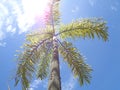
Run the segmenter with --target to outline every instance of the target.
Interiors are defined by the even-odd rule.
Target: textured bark
[[[60,73],[59,62],[59,58],[58,47],[58,43],[55,37],[53,37],[53,60],[52,58],[51,62],[50,71],[51,69],[50,73],[50,77],[48,86],[48,90],[61,90],[61,84]]]

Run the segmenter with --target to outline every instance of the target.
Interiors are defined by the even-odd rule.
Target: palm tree
[[[85,83],[90,83],[91,76],[91,72],[92,70],[90,66],[84,62],[84,58],[83,57],[76,47],[70,42],[69,37],[70,39],[81,38],[88,38],[93,39],[96,37],[103,39],[103,41],[106,41],[108,38],[107,28],[106,24],[104,20],[100,18],[94,18],[82,19],[76,20],[69,24],[67,24],[65,25],[60,23],[59,5],[59,1],[61,0],[53,0],[53,3],[51,3],[51,16],[46,24],[46,27],[42,28],[39,29],[31,33],[27,34],[26,38],[26,42],[24,43],[22,51],[21,50],[18,54],[18,65],[15,78],[15,86],[17,85],[20,80],[22,84],[22,89],[25,90],[28,88],[29,88],[29,83],[31,82],[32,78],[36,76],[37,78],[42,80],[46,78],[49,74],[50,75],[48,85],[48,90],[61,90],[61,80],[60,76],[59,59],[60,54],[63,58],[65,62],[67,62],[71,69],[74,75],[78,80],[81,86],[82,85]]]

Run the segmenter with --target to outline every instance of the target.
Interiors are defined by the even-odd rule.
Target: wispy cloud
[[[6,38],[7,34],[13,35],[17,33],[21,34],[30,30],[31,29],[27,29],[31,27],[33,27],[31,26],[35,23],[30,19],[29,18],[28,20],[29,16],[25,16],[22,12],[20,5],[18,5],[18,2],[14,0],[12,1],[6,0],[2,0],[0,3],[0,42],[4,42],[2,41]],[[3,43],[0,43],[0,46],[4,46],[7,44]],[[9,6],[10,8],[7,7]],[[9,5],[6,5],[7,4]]]
[[[4,5],[0,3],[0,8],[1,12],[4,12],[4,14],[8,14],[8,10],[7,9]],[[0,15],[3,15],[3,13],[0,13]]]
[[[117,12],[120,6],[120,3],[119,2],[115,2],[113,3],[112,3],[111,7],[110,5],[111,10]]]
[[[116,6],[111,6],[111,8],[113,11],[117,11],[118,10]]]
[[[2,41],[5,37],[5,36],[4,32],[0,29],[0,47],[5,47],[6,46],[6,42],[2,42]]]
[[[74,75],[71,75],[68,80],[69,81],[67,81],[61,85],[63,86],[62,89],[63,90],[74,90],[76,82],[76,79],[72,76]]]
[[[72,9],[73,14],[74,13],[79,11],[79,7],[77,5],[76,7]]]
[[[5,37],[5,36],[4,32],[0,29],[0,41],[2,41]]]
[[[11,33],[14,34],[16,33],[16,28],[13,28],[12,25],[9,25],[6,30],[6,31]]]
[[[27,90],[34,90],[38,88],[40,86],[45,89],[47,88],[48,81],[46,79],[41,81],[42,80],[36,79],[38,80],[34,80],[30,85],[29,89]]]
[[[89,0],[89,4],[93,7],[95,4],[95,0]]]
[[[31,6],[28,5],[27,1],[26,1],[26,4],[24,5],[23,1],[25,1],[26,0],[16,1],[16,0],[9,1],[9,0],[1,0],[1,2],[0,2],[0,41],[2,41],[3,39],[5,39],[6,35],[9,33],[9,34],[11,34],[13,35],[17,33],[21,34],[30,31],[32,29],[33,26],[36,27],[36,26],[40,26],[42,23],[39,22],[45,21],[43,20],[44,18],[42,18],[42,15],[40,14],[40,11],[39,10],[41,6],[38,5],[38,3],[37,3],[39,0],[36,0],[36,1],[32,0],[33,2],[35,2],[35,4],[37,4],[37,6],[36,5],[34,5],[34,7],[32,6],[33,4],[32,2],[30,3]],[[31,9],[28,9],[28,11],[25,10],[23,9],[26,9],[24,8],[25,7],[25,5],[28,5],[29,6],[29,8],[31,8]],[[36,12],[34,10],[36,10]],[[36,9],[35,6],[36,6]],[[37,18],[37,21],[36,18]],[[36,26],[33,25],[36,25]],[[28,8],[27,6],[26,6]],[[31,9],[33,9],[31,10]],[[36,14],[38,14],[36,15]],[[38,20],[38,19],[40,19]],[[47,1],[47,0],[46,1]],[[6,4],[7,4],[7,5]],[[34,8],[34,9],[33,8]],[[37,9],[37,10],[36,10]],[[42,10],[41,10],[42,11]],[[40,15],[41,15],[41,16]],[[7,33],[7,34],[6,34]]]
[[[35,90],[33,88],[29,88],[29,90]]]
[[[0,42],[0,46],[3,47],[7,46],[6,45],[6,42]]]
[[[0,3],[0,46],[5,47],[6,46],[6,42],[3,42],[3,41],[6,37],[7,33],[11,34],[15,34],[16,30],[15,27],[13,27],[15,23],[12,22],[14,18],[11,18],[11,15],[8,14],[12,12],[9,12],[9,8],[6,6],[5,1],[5,0],[4,1],[2,0]],[[7,2],[7,1],[6,0],[6,2]],[[14,2],[14,1],[13,0],[13,2]],[[13,25],[12,26],[12,24],[13,24]]]
[[[37,86],[43,82],[40,80],[34,80],[32,84],[31,82],[30,88],[27,90],[34,90],[34,89],[39,87]]]
[[[73,76],[72,74],[71,74],[67,81],[62,83],[62,90],[74,90],[75,86],[75,85],[77,81]],[[47,89],[47,87],[48,81],[46,80],[40,81],[42,80],[35,80],[30,84],[30,88],[27,90],[34,90],[38,88],[40,86],[45,89]]]
[[[13,2],[8,2],[13,6],[13,10],[12,14],[15,15],[16,15],[16,20],[17,24],[20,29],[18,31],[19,34],[21,34],[30,30],[29,28],[34,24],[33,18],[29,16],[32,16],[29,14],[30,15],[26,15],[26,14],[22,12],[21,8],[22,8],[24,7],[20,7],[16,1],[11,1]],[[11,32],[14,30],[16,29],[12,29],[11,27]],[[21,2],[21,4],[22,4],[22,3]],[[10,31],[10,30],[9,29],[9,31]]]

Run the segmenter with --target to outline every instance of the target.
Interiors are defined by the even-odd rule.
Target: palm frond
[[[59,49],[60,53],[66,62],[67,62],[71,69],[75,77],[77,77],[79,79],[80,85],[83,85],[85,83],[90,83],[91,75],[90,74],[92,70],[89,66],[89,65],[84,62],[84,58],[82,56],[77,50],[78,49],[74,47],[71,45],[73,44],[65,41],[61,43],[60,41],[60,45]]]
[[[52,42],[49,42],[47,46],[45,45],[47,44],[43,44],[41,48],[46,48],[44,50],[44,54],[43,52],[40,58],[41,58],[38,68],[37,73],[37,78],[40,78],[41,80],[47,77],[49,70],[49,65],[50,61],[52,58]]]
[[[38,29],[33,32],[30,33],[25,36],[27,36],[26,39],[27,41],[33,43],[34,44],[47,38],[51,38],[53,35],[53,30],[51,26],[47,25],[46,27]]]
[[[52,6],[53,16],[54,24],[57,25],[59,25],[60,21],[60,17],[59,6],[60,2],[59,1],[61,0],[54,0],[53,7]]]
[[[19,54],[18,61],[19,59],[18,64],[18,68],[16,73],[15,82],[15,87],[17,85],[20,80],[21,80],[22,85],[22,89],[25,90],[26,90],[27,87],[29,87],[29,84],[32,78],[32,75],[35,70],[34,65],[36,63],[31,60],[33,59],[29,57],[29,59],[27,53],[28,52],[23,52]]]
[[[60,30],[61,31],[57,34],[56,35],[56,36],[59,35],[62,37],[60,38],[73,38],[80,37],[87,38],[85,37],[92,38],[94,39],[95,36],[99,37],[97,38],[102,38],[105,42],[108,38],[108,35],[106,23],[102,18],[94,18],[92,19],[84,19],[73,21],[72,23],[65,25],[61,25]]]
[[[59,25],[60,21],[60,15],[59,8],[60,0],[51,0],[48,6],[49,6],[50,10],[48,13],[50,15],[47,15],[46,19],[47,17],[46,25],[50,25],[54,26],[55,25]]]
[[[22,89],[25,90],[29,87],[29,83],[30,83],[33,77],[33,75],[36,70],[36,68],[40,62],[40,60],[44,59],[42,58],[43,56],[45,60],[45,57],[42,55],[45,54],[52,46],[51,47],[50,42],[52,42],[52,38],[50,37],[48,37],[44,39],[39,38],[41,39],[41,41],[37,40],[35,42],[35,38],[40,37],[38,34],[37,36],[34,35],[29,37],[29,35],[26,37],[30,38],[28,39],[27,40],[23,47],[23,52],[22,50],[19,54],[18,52],[18,67],[15,80],[15,86],[17,85],[20,80],[22,84]],[[48,59],[47,57],[46,59]]]

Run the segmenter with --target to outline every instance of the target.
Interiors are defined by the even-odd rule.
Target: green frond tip
[[[53,32],[52,27],[48,25],[48,26],[45,27],[47,28],[41,28],[33,32],[33,31],[30,33],[26,35],[26,41],[32,43],[30,44],[35,44],[47,38],[51,38],[53,36]]]
[[[37,77],[38,78],[42,80],[46,78],[48,75],[49,69],[49,65],[50,61],[52,58],[52,48],[48,46],[46,47],[48,48],[45,48],[46,44],[45,46],[43,43],[42,48],[44,48],[44,53],[41,55],[40,59],[41,59],[38,66]],[[51,47],[52,45],[52,43],[51,41],[49,44]],[[51,44],[51,45],[50,45],[50,44]]]
[[[59,48],[60,53],[65,61],[67,62],[71,69],[75,77],[78,78],[78,79],[80,83],[80,85],[83,85],[85,83],[90,83],[91,76],[91,72],[92,70],[90,66],[89,68],[89,65],[84,62],[84,58],[82,56],[77,50],[77,48],[73,47],[72,43],[70,43],[65,41],[61,43],[60,41],[61,46]]]
[[[36,69],[36,65],[37,67],[40,61],[41,61],[43,57],[45,57],[46,53],[47,53],[51,51],[52,43],[51,44],[52,40],[51,37],[47,37],[47,40],[46,38],[40,41],[38,41],[35,43],[32,42],[31,39],[32,38],[34,42],[35,37],[36,39],[38,35],[36,36],[37,35],[30,36],[32,35],[28,36],[30,40],[26,40],[25,44],[24,45],[21,52],[18,53],[18,58],[17,56],[18,61],[18,65],[15,77],[16,77],[15,80],[15,86],[17,85],[19,81],[21,82],[22,86],[22,90],[26,90],[26,88],[28,88],[30,83],[33,78],[34,73],[35,75]],[[47,57],[47,59],[45,58],[43,58],[49,61]],[[48,56],[50,56],[49,54]],[[43,66],[42,68],[44,68]]]
[[[54,23],[55,25],[59,25],[60,23],[60,17],[59,6],[60,2],[59,1],[61,0],[55,0],[54,3],[52,10],[53,11],[53,15]]]
[[[16,75],[15,80],[15,87],[17,85],[20,80],[22,84],[22,90],[27,90],[25,89],[29,87],[30,80],[31,82],[31,71],[30,73],[24,65],[19,65]]]
[[[40,78],[41,80],[45,79],[48,75],[48,71],[49,63],[49,59],[44,58],[43,60],[42,58],[40,65],[39,63],[37,74],[37,78]]]
[[[101,18],[95,18],[91,19],[84,19],[73,21],[72,23],[65,25],[61,25],[60,28],[60,33],[59,33],[55,35],[59,35],[62,36],[60,37],[64,39],[65,38],[74,38],[78,37],[79,39],[79,37],[86,38],[90,38],[94,39],[96,36],[100,39],[101,38],[105,41],[109,40],[108,39],[108,33],[107,31],[108,27],[106,26],[106,22]]]

